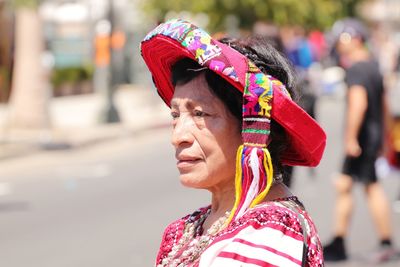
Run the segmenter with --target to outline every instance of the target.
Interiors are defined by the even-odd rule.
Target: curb
[[[100,123],[99,115],[104,107],[104,96],[99,93],[95,93],[87,95],[70,96],[59,98],[53,98],[49,103],[49,108],[52,119],[52,128],[37,130],[27,129],[23,130],[7,129],[6,127],[0,128],[0,161],[29,155],[45,151],[50,151],[74,149],[91,146],[103,142],[110,141],[117,138],[123,138],[130,137],[141,132],[153,129],[162,128],[169,126],[170,116],[165,105],[151,89],[141,88],[134,85],[121,85],[115,93],[114,100],[119,112],[121,123],[105,124]],[[5,124],[8,106],[6,105],[0,105],[0,124]]]

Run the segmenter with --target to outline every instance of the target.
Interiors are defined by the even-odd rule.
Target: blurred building
[[[80,66],[86,64],[91,63],[91,31],[89,14],[88,9],[85,5],[77,2],[73,3],[65,3],[57,5],[53,2],[46,2],[39,10],[44,21],[45,39],[47,44],[46,48],[50,50],[53,54],[55,67],[63,67]]]
[[[53,82],[56,86],[63,84],[59,89],[63,92],[54,91],[56,95],[75,94],[93,92],[94,88],[84,80],[91,79],[96,67],[111,63],[112,80],[113,84],[132,83],[140,83],[142,75],[137,75],[141,70],[141,65],[137,66],[139,50],[139,43],[147,29],[143,29],[145,25],[150,25],[141,11],[140,6],[141,0],[52,0],[46,0],[39,9],[45,24],[45,37],[48,50],[54,58],[54,69]],[[83,80],[78,82],[79,86],[71,86],[69,81],[62,82],[70,77]]]
[[[369,23],[371,27],[371,48],[375,56],[379,61],[381,70],[385,78],[385,85],[388,89],[389,97],[389,103],[393,114],[400,117],[400,107],[398,99],[400,98],[400,0],[373,0],[365,3],[360,9],[362,15]]]
[[[372,0],[364,3],[360,8],[360,13],[369,24],[371,26],[372,40],[378,48],[383,51],[388,50],[398,50],[400,47],[400,0]],[[383,44],[387,44],[390,43],[396,47],[379,47]],[[391,57],[380,60],[384,62],[390,60]],[[386,68],[390,68],[389,66],[384,68],[383,72],[388,71],[384,69]],[[387,63],[390,65],[395,63]]]
[[[394,30],[400,30],[400,1],[396,0],[372,0],[368,1],[360,7],[361,14],[367,19],[373,21],[383,23],[387,26],[390,27]]]

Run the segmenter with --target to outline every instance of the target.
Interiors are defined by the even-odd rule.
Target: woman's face
[[[171,114],[173,118],[173,124],[172,143],[176,151],[177,167],[180,173],[180,179],[182,184],[189,187],[207,189],[213,192],[213,188],[223,188],[226,186],[233,186],[234,182],[236,152],[238,147],[242,142],[238,120],[227,110],[222,101],[211,92],[206,81],[203,73],[191,81],[183,85],[177,85],[171,103]]]

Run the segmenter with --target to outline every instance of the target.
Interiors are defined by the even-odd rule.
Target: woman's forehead
[[[187,102],[191,102],[194,104],[210,105],[214,105],[219,102],[217,97],[212,93],[205,79],[204,74],[200,74],[200,75],[196,77],[192,80],[184,84],[180,85],[176,85],[173,97],[172,96],[171,105],[178,104],[176,103],[183,101]]]

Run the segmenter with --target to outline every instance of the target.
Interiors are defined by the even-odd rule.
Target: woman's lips
[[[178,159],[177,163],[177,167],[180,168],[190,167],[200,162],[202,160],[198,158],[192,158],[190,159]]]

